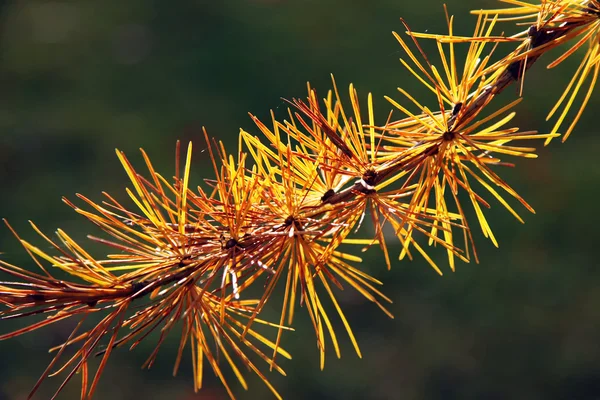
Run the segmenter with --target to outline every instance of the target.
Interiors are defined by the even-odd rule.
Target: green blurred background
[[[114,154],[115,147],[125,151],[141,167],[138,147],[146,148],[158,170],[169,176],[173,170],[175,140],[192,141],[202,148],[201,126],[235,150],[239,127],[258,133],[246,114],[250,111],[267,121],[270,108],[282,116],[286,108],[281,98],[304,97],[307,80],[324,95],[333,72],[341,89],[352,81],[361,93],[374,92],[376,108],[384,119],[391,108],[382,95],[397,97],[397,85],[417,94],[425,94],[399,63],[400,49],[390,32],[403,30],[398,17],[404,17],[415,31],[446,32],[442,4],[433,0],[403,1],[280,0],[208,1],[197,0],[57,1],[1,1],[0,9],[0,212],[26,239],[36,240],[26,221],[30,218],[49,234],[59,226],[83,242],[91,226],[59,200],[79,192],[98,200],[103,189],[124,201],[126,178]],[[284,346],[295,358],[282,364],[289,377],[268,374],[285,399],[599,399],[600,395],[600,271],[597,254],[600,213],[595,210],[600,187],[599,134],[596,120],[600,97],[596,93],[573,136],[563,145],[557,141],[539,151],[539,160],[518,160],[517,169],[499,172],[535,207],[537,215],[518,209],[527,221],[522,226],[495,202],[488,214],[501,247],[496,250],[476,231],[481,264],[459,264],[456,272],[439,277],[421,260],[396,262],[388,273],[375,247],[365,254],[365,267],[385,283],[384,290],[393,300],[393,321],[355,294],[345,292],[341,299],[365,356],[359,361],[338,323],[344,353],[340,361],[331,353],[321,373],[311,325],[303,312],[298,313],[295,334],[284,336]],[[189,357],[177,378],[170,377],[178,340],[174,335],[150,371],[139,369],[154,345],[149,342],[130,353],[116,350],[102,379],[97,399],[221,399],[227,396],[210,371],[206,370],[206,388],[194,396]],[[46,350],[67,337],[73,324],[68,322],[0,344],[0,399],[24,399],[51,357]],[[553,58],[546,57],[526,76],[525,100],[518,106],[517,127],[546,131],[552,127],[544,118],[576,67],[577,56],[550,72],[543,65]],[[497,2],[448,0],[449,10],[457,16],[457,33],[470,34],[476,20],[467,10],[499,6]],[[4,259],[15,264],[34,267],[5,227],[0,230],[0,250]],[[250,392],[235,388],[241,399],[270,398],[269,392],[250,374]],[[196,151],[193,172],[196,184],[211,174],[206,154]],[[61,379],[48,379],[36,398],[49,398]],[[78,378],[62,393],[62,399],[78,398]],[[0,323],[3,333],[23,323]],[[504,98],[514,98],[517,89],[510,88]]]

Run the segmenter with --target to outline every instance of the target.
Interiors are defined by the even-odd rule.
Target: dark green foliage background
[[[445,32],[442,4],[435,1],[318,1],[314,0],[178,1],[136,0],[124,1],[0,1],[0,216],[8,218],[23,236],[43,246],[25,222],[30,218],[49,234],[59,226],[84,243],[86,234],[94,229],[59,200],[79,192],[99,201],[102,189],[125,201],[126,178],[114,154],[114,147],[124,150],[142,168],[138,147],[146,148],[158,170],[170,177],[173,166],[175,140],[195,141],[194,183],[212,174],[202,146],[201,125],[235,152],[239,126],[257,133],[247,115],[249,111],[268,121],[270,108],[282,116],[286,106],[279,98],[304,97],[307,79],[324,95],[330,87],[329,72],[334,72],[340,88],[353,81],[364,98],[372,90],[382,123],[391,107],[383,98],[384,93],[400,99],[395,87],[402,86],[425,101],[429,98],[396,60],[403,54],[389,32],[403,30],[398,18],[404,17],[415,31]],[[438,277],[422,260],[396,262],[388,273],[375,247],[365,254],[365,266],[385,283],[383,291],[393,299],[393,321],[349,290],[340,296],[365,356],[358,360],[338,323],[343,349],[342,361],[329,354],[325,371],[320,373],[312,329],[302,309],[298,315],[295,334],[284,336],[284,345],[295,358],[283,364],[289,377],[269,375],[286,399],[600,399],[600,275],[597,238],[600,162],[596,152],[600,139],[596,121],[600,97],[596,93],[573,137],[563,146],[557,141],[539,151],[539,160],[518,160],[516,169],[499,171],[538,211],[534,216],[517,207],[527,221],[523,227],[495,202],[488,214],[501,245],[497,250],[476,231],[481,264],[458,264],[457,272]],[[97,399],[222,399],[226,394],[208,369],[205,389],[195,396],[192,390],[190,359],[176,378],[170,377],[178,338],[172,337],[149,372],[139,368],[153,347],[151,341],[131,353],[116,351],[101,381]],[[0,344],[0,399],[23,399],[51,358],[46,349],[66,338],[72,327],[68,322]],[[552,127],[544,118],[576,67],[577,56],[552,71],[545,68],[552,56],[545,56],[526,77],[525,100],[518,106],[517,127],[546,131]],[[500,5],[494,1],[448,1],[459,33],[470,34],[476,20],[467,10]],[[34,267],[5,228],[0,229],[0,250],[8,262]],[[268,398],[269,393],[252,375],[248,394],[237,388],[241,398]],[[49,379],[37,398],[48,399],[60,380]],[[77,398],[78,384],[73,383],[61,398]],[[1,322],[1,333],[24,324]],[[514,98],[517,89],[511,88],[503,99]],[[510,46],[498,49],[504,55]]]

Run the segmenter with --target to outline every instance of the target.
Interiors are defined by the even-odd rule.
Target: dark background
[[[390,31],[404,31],[398,17],[404,17],[415,31],[445,32],[442,3],[431,0],[412,1],[320,0],[173,1],[143,0],[117,1],[0,1],[0,211],[25,238],[40,243],[26,224],[30,218],[49,234],[59,227],[84,243],[91,226],[59,200],[79,192],[98,200],[103,189],[124,201],[127,181],[114,153],[115,146],[124,151],[142,168],[139,146],[147,150],[158,170],[170,177],[176,139],[202,144],[201,125],[234,151],[240,126],[258,134],[246,113],[251,112],[268,121],[269,110],[286,111],[281,98],[304,97],[307,80],[323,94],[330,88],[329,73],[333,72],[342,91],[352,81],[364,97],[371,90],[379,115],[385,116],[391,107],[383,98],[384,93],[398,99],[397,85],[419,95],[425,93],[397,60],[402,54]],[[339,325],[344,357],[338,361],[331,352],[321,373],[311,325],[302,311],[297,314],[295,334],[284,336],[283,345],[295,358],[282,364],[289,377],[268,374],[285,399],[600,399],[600,284],[597,237],[600,164],[596,149],[600,141],[596,120],[600,97],[596,93],[572,137],[564,145],[557,141],[539,151],[538,160],[517,160],[517,169],[499,171],[538,211],[535,216],[518,207],[527,224],[521,225],[495,202],[488,215],[501,246],[497,250],[475,230],[481,264],[458,264],[457,271],[439,278],[423,260],[396,262],[388,273],[375,247],[365,254],[365,268],[384,281],[384,292],[394,300],[392,321],[358,296],[346,293],[342,300],[365,357],[359,361]],[[97,399],[224,399],[226,393],[206,366],[205,389],[193,395],[189,357],[177,378],[170,377],[178,340],[175,334],[150,372],[139,368],[153,347],[150,341],[133,352],[115,351],[101,381]],[[69,322],[0,343],[0,399],[23,399],[51,359],[46,349],[66,338],[72,327]],[[549,131],[545,116],[573,73],[580,53],[552,71],[544,67],[552,58],[547,56],[526,76],[525,99],[517,108],[516,127]],[[448,5],[456,20],[457,33],[470,34],[475,22],[468,9],[502,6],[498,2],[449,0]],[[9,262],[34,268],[6,227],[0,230],[1,256]],[[250,374],[248,394],[234,385],[241,399],[271,397],[262,384]],[[212,174],[205,154],[195,152],[193,174],[196,183]],[[48,379],[37,398],[49,398],[61,379]],[[78,398],[78,378],[62,393],[62,399]],[[4,333],[18,325],[2,322],[0,329]],[[505,98],[515,97],[516,89],[511,88]]]

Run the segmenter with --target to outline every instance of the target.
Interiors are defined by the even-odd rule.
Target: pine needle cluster
[[[348,90],[349,103],[343,101],[335,81],[322,100],[309,84],[307,98],[290,100],[287,118],[265,122],[251,115],[260,137],[241,130],[238,151],[229,154],[222,144],[203,134],[215,174],[198,187],[190,186],[192,143],[183,151],[177,143],[175,173],[170,177],[159,174],[144,151],[145,172],[138,171],[120,150],[116,153],[130,180],[129,206],[107,193],[99,204],[80,194],[77,201],[63,201],[105,233],[102,237],[88,237],[108,250],[100,259],[94,256],[60,228],[54,240],[31,223],[33,230],[49,245],[49,252],[23,239],[7,224],[39,270],[0,261],[0,269],[10,278],[0,283],[0,319],[43,317],[21,329],[0,335],[2,341],[69,319],[78,321],[65,343],[53,349],[55,356],[32,390],[31,398],[46,377],[65,374],[57,394],[77,373],[81,380],[81,399],[92,398],[112,350],[120,346],[134,348],[154,332],[159,340],[144,366],[151,367],[163,341],[177,330],[180,340],[173,373],[177,372],[186,347],[191,349],[195,390],[201,389],[206,362],[233,398],[233,391],[225,375],[233,374],[242,387],[247,388],[244,371],[256,372],[277,398],[281,397],[267,379],[267,369],[285,374],[278,361],[292,356],[281,347],[283,335],[291,334],[299,305],[311,320],[322,369],[327,351],[341,355],[334,319],[341,321],[358,357],[362,352],[336,295],[340,290],[354,290],[391,317],[385,305],[392,301],[381,292],[381,283],[369,274],[356,254],[374,245],[382,250],[388,270],[398,259],[421,257],[441,276],[443,268],[431,252],[442,251],[452,271],[458,261],[478,261],[474,238],[479,233],[499,246],[484,211],[495,201],[522,223],[522,215],[509,204],[512,197],[528,212],[535,211],[500,175],[520,158],[536,158],[536,144],[549,143],[566,126],[563,141],[571,134],[593,92],[600,66],[600,1],[562,0],[536,2],[501,0],[505,8],[474,11],[478,18],[471,38],[454,35],[454,19],[446,11],[447,34],[414,33],[404,21],[405,34],[393,33],[406,55],[400,60],[404,68],[422,84],[425,101],[399,87],[399,95],[385,97],[396,109],[384,120],[376,120],[372,94],[361,98],[352,84]],[[494,97],[515,82],[522,95],[527,71],[545,52],[567,43],[565,52],[547,66],[553,68],[569,57],[582,57],[579,68],[547,117],[556,119],[552,132],[523,131],[512,125],[520,98],[503,105]],[[523,31],[510,37],[497,32],[497,26],[508,21],[522,26]],[[278,321],[265,321],[260,315],[269,301],[281,310]],[[516,49],[504,57],[498,56],[497,43],[514,43]],[[421,42],[435,40],[438,54],[425,54]],[[386,243],[397,239],[402,246],[400,254],[390,254]],[[363,223],[371,224],[372,237],[356,237]],[[466,60],[456,60],[457,46],[467,46]],[[91,372],[90,361],[99,356],[99,365]],[[347,245],[360,247],[352,253]]]

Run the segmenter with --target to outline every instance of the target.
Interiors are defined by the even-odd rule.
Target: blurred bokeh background
[[[397,85],[419,95],[426,95],[397,61],[402,54],[390,31],[404,31],[398,17],[404,17],[415,31],[445,32],[445,22],[441,1],[355,0],[188,0],[68,1],[0,0],[0,216],[7,218],[25,239],[38,240],[26,221],[31,219],[49,234],[59,227],[83,241],[91,226],[60,201],[79,192],[99,201],[102,190],[124,200],[126,179],[113,150],[119,147],[141,166],[138,148],[143,147],[166,177],[173,170],[175,141],[192,141],[202,148],[201,126],[235,150],[239,127],[258,133],[247,116],[249,111],[268,121],[270,108],[282,116],[286,107],[281,98],[303,97],[307,80],[323,94],[331,87],[329,74],[333,72],[341,89],[352,81],[363,96],[373,91],[379,116],[384,119],[391,107],[383,98],[384,93],[397,98]],[[393,299],[394,321],[350,292],[341,299],[365,357],[359,361],[341,330],[342,360],[329,355],[324,372],[319,371],[317,350],[308,318],[298,312],[295,334],[284,336],[283,345],[295,358],[282,364],[289,376],[269,375],[285,399],[600,399],[600,269],[598,260],[600,213],[596,210],[600,188],[600,133],[597,123],[600,96],[596,93],[573,136],[564,145],[556,141],[540,151],[538,160],[518,160],[516,168],[499,171],[536,209],[537,215],[518,209],[527,222],[522,226],[495,202],[488,215],[501,246],[496,249],[475,231],[481,264],[459,264],[456,272],[439,277],[423,260],[396,262],[388,272],[375,247],[364,256],[365,268],[384,281],[384,292]],[[97,399],[223,399],[227,395],[207,368],[205,388],[196,396],[192,390],[190,358],[175,379],[171,375],[178,337],[166,344],[151,371],[139,369],[154,345],[149,342],[132,352],[115,351],[101,381]],[[24,399],[51,358],[46,349],[65,339],[73,326],[69,322],[0,343],[0,399]],[[577,54],[558,68],[547,70],[548,55],[529,72],[515,125],[544,132],[552,127],[544,118],[576,68]],[[476,20],[467,10],[499,6],[495,1],[447,0],[459,34],[470,34]],[[3,259],[15,264],[34,267],[7,229],[0,227],[0,249]],[[249,374],[250,392],[235,388],[241,399],[272,397],[259,381]],[[196,151],[193,174],[196,184],[212,173],[205,154]],[[49,398],[61,379],[48,379],[36,398]],[[77,378],[60,398],[78,398]],[[2,321],[2,334],[19,325]],[[511,87],[503,98],[515,98],[517,91]]]

